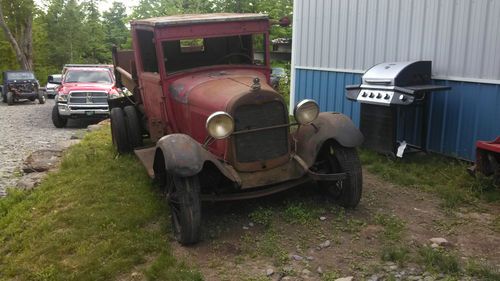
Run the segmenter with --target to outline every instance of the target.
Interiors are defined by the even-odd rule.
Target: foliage
[[[38,8],[33,4],[33,0],[0,0],[1,4],[10,20],[9,25],[14,26],[28,15],[33,15],[33,43],[34,67],[35,73],[42,85],[46,83],[47,76],[61,71],[63,65],[69,63],[111,63],[111,49],[113,45],[124,48],[131,48],[130,32],[126,25],[127,20],[186,13],[244,12],[267,13],[271,19],[277,20],[284,16],[291,16],[293,0],[207,0],[140,0],[137,6],[133,7],[130,16],[126,14],[125,6],[119,2],[113,2],[110,9],[101,13],[98,8],[103,0],[80,1],[76,0],[46,0],[44,9]],[[0,31],[0,52],[2,56],[0,62],[0,70],[19,69],[19,64],[11,47],[4,36]],[[271,31],[271,38],[284,37],[291,37],[291,28],[272,26]],[[286,83],[282,91],[288,92]]]
[[[112,145],[108,126],[104,130],[89,134],[81,143],[71,148],[66,154],[58,172],[52,174],[33,192],[10,191],[8,197],[0,199],[0,280],[124,280],[133,273],[140,278],[143,274],[153,280],[201,280],[201,274],[190,269],[172,255],[167,235],[169,228],[168,209],[163,200],[152,190],[150,181],[139,162],[132,155],[116,157],[116,153]]]

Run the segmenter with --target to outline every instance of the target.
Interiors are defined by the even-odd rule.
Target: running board
[[[151,147],[139,149],[134,150],[135,155],[137,156],[145,168],[150,178],[154,178],[154,173],[153,166],[156,148],[154,145],[153,147]]]

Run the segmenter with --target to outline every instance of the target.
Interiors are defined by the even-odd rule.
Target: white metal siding
[[[500,84],[500,0],[295,0],[294,25],[294,66],[299,68],[314,69],[326,69],[351,72],[362,72],[375,64],[388,61],[400,61],[424,59],[433,61],[433,75],[438,78],[471,80],[478,79]]]

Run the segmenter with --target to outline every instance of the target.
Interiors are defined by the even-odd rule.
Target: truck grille
[[[69,98],[69,103],[78,104],[107,104],[107,100],[108,96],[106,92],[71,92]]]
[[[267,160],[279,157],[285,155],[288,151],[288,127],[286,127],[239,134],[234,136],[237,162],[251,162]],[[273,101],[262,105],[244,105],[240,106],[236,109],[234,114],[235,126],[235,131],[239,131],[253,129],[268,127],[287,123],[287,115],[283,104],[277,101]]]

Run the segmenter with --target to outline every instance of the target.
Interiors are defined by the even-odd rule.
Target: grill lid
[[[363,85],[375,85],[398,86],[405,86],[426,84],[430,83],[432,63],[431,61],[410,61],[406,62],[389,62],[378,64],[367,70],[363,76],[362,81]]]

